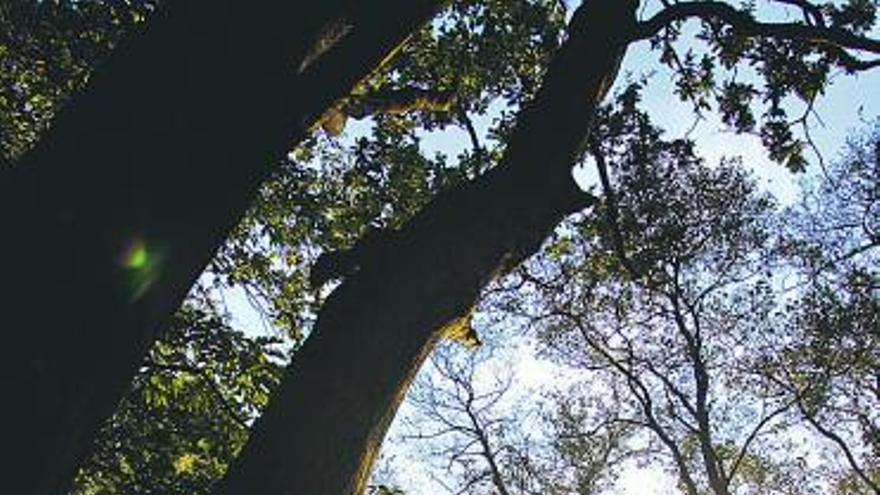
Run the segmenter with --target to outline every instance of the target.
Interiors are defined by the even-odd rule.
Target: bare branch
[[[837,445],[842,451],[852,469],[864,483],[872,489],[875,494],[880,494],[880,485],[874,482],[868,474],[862,469],[851,450],[844,439],[820,423],[804,406],[798,397],[798,407],[805,419],[821,434]]]
[[[794,400],[784,404],[763,418],[750,433],[746,439],[730,469],[729,473],[726,477],[725,486],[729,487],[737,471],[748,452],[748,450],[761,431],[769,422],[789,409],[795,404]]]

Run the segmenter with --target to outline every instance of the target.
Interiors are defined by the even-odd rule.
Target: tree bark
[[[0,247],[5,334],[0,379],[6,405],[0,417],[5,452],[4,485],[21,494],[64,493],[100,422],[109,416],[136,371],[145,352],[232,227],[248,207],[273,164],[333,101],[344,95],[443,3],[439,0],[328,0],[320,2],[239,2],[200,0],[174,3],[142,35],[123,44],[95,74],[88,88],[70,103],[41,142],[16,167],[0,174],[0,204],[6,236]],[[316,44],[334,23],[350,26],[344,37]]]
[[[287,370],[282,387],[256,424],[251,440],[214,494],[285,494],[334,495],[363,493],[375,457],[388,426],[417,369],[447,326],[469,312],[485,284],[537,250],[550,231],[568,214],[587,206],[589,196],[577,188],[571,177],[571,167],[581,153],[598,104],[613,81],[628,42],[629,27],[635,25],[636,0],[588,0],[574,16],[567,41],[555,57],[536,99],[523,110],[502,163],[481,177],[440,194],[398,232],[387,233],[387,247],[361,263],[361,270],[349,277],[326,299],[314,331]]]

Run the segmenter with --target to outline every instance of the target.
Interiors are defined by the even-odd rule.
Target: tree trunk
[[[417,369],[441,334],[444,327],[468,312],[486,283],[536,251],[549,232],[568,214],[584,207],[589,197],[574,185],[570,169],[581,153],[597,105],[612,82],[628,42],[627,27],[635,24],[636,0],[588,0],[574,16],[568,40],[553,61],[537,98],[523,110],[503,162],[480,178],[440,194],[399,232],[388,233],[386,248],[363,262],[361,270],[347,279],[326,299],[315,329],[287,371],[284,382],[255,428],[251,440],[214,494],[284,494],[333,495],[362,493],[384,434]]]
[[[143,35],[124,43],[96,73],[87,90],[72,101],[37,147],[14,168],[0,174],[0,202],[6,236],[0,248],[5,332],[0,379],[5,403],[0,420],[6,453],[3,485],[20,494],[63,493],[100,423],[110,414],[130,382],[146,350],[255,195],[271,166],[325,109],[377,65],[412,31],[431,16],[441,0],[327,0],[319,2],[231,2],[203,1],[175,2],[154,20]],[[325,26],[341,23],[353,26],[342,39],[324,39],[325,52],[313,50]]]

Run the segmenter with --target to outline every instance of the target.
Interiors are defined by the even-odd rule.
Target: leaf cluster
[[[98,0],[62,1],[9,0],[0,5],[0,169],[9,166],[34,144],[66,100],[83,87],[94,67],[103,60],[124,36],[136,31],[159,8],[156,0],[142,0],[122,2]]]
[[[831,84],[835,68],[848,73],[869,69],[871,65],[859,61],[851,52],[819,35],[781,37],[769,32],[756,32],[751,26],[708,16],[702,20],[695,34],[701,45],[684,42],[683,33],[690,33],[693,27],[681,21],[673,22],[651,39],[652,46],[660,55],[659,60],[673,71],[677,95],[684,101],[690,102],[698,114],[713,107],[718,110],[723,121],[737,132],[757,132],[771,158],[795,172],[803,172],[807,164],[804,154],[810,145],[807,120],[815,101]],[[841,3],[814,4],[810,2],[778,2],[798,5],[804,17],[799,26],[819,31],[858,36],[869,34],[877,23],[877,3],[869,0],[852,0]],[[757,19],[759,11],[755,2],[745,2],[738,11],[744,18]],[[799,123],[806,130],[800,138],[792,128]],[[802,114],[790,115],[797,101],[804,110]]]
[[[152,347],[130,390],[111,419],[106,423],[97,439],[93,454],[80,469],[73,492],[78,495],[115,493],[150,494],[191,494],[209,493],[212,485],[225,471],[248,437],[249,426],[264,406],[280,380],[283,358],[277,339],[248,337],[230,327],[222,318],[190,304],[183,307],[174,317],[171,330]]]

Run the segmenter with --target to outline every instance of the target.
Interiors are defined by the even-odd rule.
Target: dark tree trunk
[[[252,199],[273,164],[331,102],[344,94],[436,9],[440,0],[352,0],[231,2],[202,0],[173,3],[141,36],[122,45],[96,74],[86,91],[71,102],[36,149],[13,169],[0,175],[0,204],[6,236],[0,246],[4,335],[0,383],[5,398],[0,421],[5,456],[3,486],[17,494],[63,494],[93,435],[125,391],[146,350]],[[328,51],[300,70],[323,26],[343,18],[354,27]]]
[[[551,230],[568,214],[586,206],[588,196],[577,188],[571,178],[571,167],[580,154],[597,105],[613,80],[627,44],[627,27],[634,24],[636,0],[588,0],[573,19],[570,38],[557,55],[534,102],[523,111],[502,164],[476,180],[439,195],[400,231],[388,235],[388,246],[372,259],[362,260],[362,268],[334,291],[322,308],[315,331],[295,357],[282,386],[258,423],[248,445],[215,494],[278,495],[282,494],[335,495],[362,493],[384,434],[416,370],[439,337],[443,327],[469,311],[484,285],[534,252]]]

